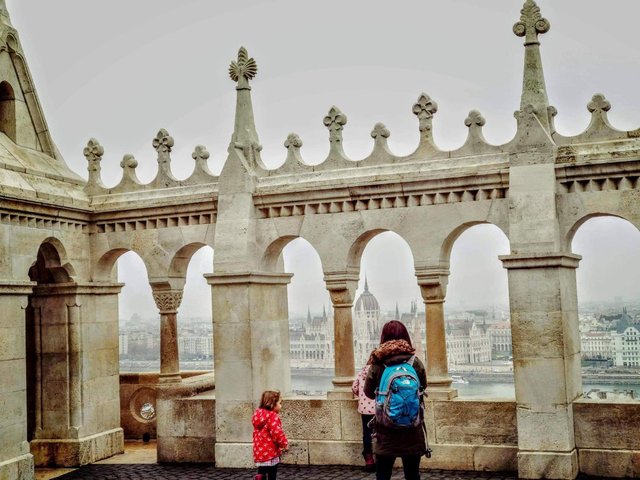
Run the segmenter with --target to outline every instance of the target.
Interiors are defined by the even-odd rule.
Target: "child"
[[[371,364],[367,363],[357,376],[352,385],[352,391],[354,395],[358,397],[358,411],[361,415],[362,422],[363,442],[363,455],[365,462],[365,471],[371,472],[375,471],[375,462],[372,447],[371,429],[368,424],[373,419],[375,412],[375,401],[366,397],[363,390],[365,381]]]
[[[288,449],[288,440],[282,428],[281,421],[278,414],[281,409],[281,396],[279,391],[265,391],[262,395],[259,408],[254,413],[252,417],[252,423],[254,428],[253,437],[253,451],[254,461],[259,470],[254,480],[276,480],[277,470],[277,466],[280,461],[280,454]]]

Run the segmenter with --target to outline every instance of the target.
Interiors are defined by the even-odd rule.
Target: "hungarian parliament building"
[[[483,310],[466,312],[447,318],[446,327],[447,352],[450,365],[462,365],[488,362],[495,358],[507,358],[511,356],[511,331],[509,321]],[[369,289],[368,281],[365,279],[364,291],[358,298],[354,306],[353,317],[353,329],[355,362],[357,370],[365,365],[370,354],[379,344],[382,325],[391,320],[400,320],[408,329],[417,355],[425,359],[425,310],[419,311],[417,301],[411,302],[409,313],[400,314],[397,302],[394,314],[381,312],[379,302]],[[333,343],[334,335],[332,313],[323,308],[322,315],[312,316],[310,310],[303,324],[290,324],[290,349],[291,369],[307,369],[311,368],[330,369],[334,368],[334,354]]]

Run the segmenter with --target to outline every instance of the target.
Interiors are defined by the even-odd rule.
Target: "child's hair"
[[[273,410],[279,400],[281,395],[279,391],[271,391],[267,390],[262,393],[260,404],[260,408],[268,410]]]

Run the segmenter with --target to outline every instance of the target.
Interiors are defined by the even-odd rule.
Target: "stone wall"
[[[580,471],[587,474],[609,478],[618,477],[627,477],[636,478],[640,477],[640,438],[637,434],[640,430],[640,402],[616,403],[588,400],[577,400],[573,405],[574,426],[579,458]]]

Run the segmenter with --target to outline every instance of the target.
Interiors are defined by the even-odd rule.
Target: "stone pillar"
[[[32,291],[32,284],[28,282],[19,282],[0,280],[0,309],[2,316],[0,323],[0,380],[0,405],[8,406],[0,411],[0,479],[34,479],[34,463],[27,439],[27,431],[28,415],[26,387],[27,377],[27,370],[25,354],[25,312],[28,302],[28,296]]]
[[[205,276],[212,287],[214,350],[214,364],[216,392],[216,438],[215,457],[217,466],[250,468],[253,464],[251,452],[252,430],[250,418],[263,390],[276,389],[285,394],[290,391],[290,377],[287,288],[292,274],[254,272],[250,273],[214,273]]]
[[[27,317],[35,339],[30,353],[34,358],[30,387],[34,398],[32,405],[35,421],[33,426],[31,448],[37,466],[77,466],[98,461],[123,451],[123,433],[120,427],[118,331],[118,297],[122,284],[68,283],[35,285],[30,300],[30,313]]]
[[[182,379],[180,374],[178,337],[177,328],[177,312],[182,300],[183,292],[181,289],[167,289],[152,285],[152,291],[153,297],[160,314],[160,372],[159,383],[179,383]]]
[[[355,375],[355,363],[352,315],[353,299],[359,278],[357,274],[342,272],[326,273],[324,279],[332,301],[334,314],[334,350],[335,376],[332,382],[334,387],[326,396],[330,399],[352,399],[351,385]]]
[[[576,284],[575,273],[580,257],[572,254],[514,254],[500,257],[508,271],[518,431],[518,478],[535,479],[539,478],[574,479],[578,472],[577,452],[575,444],[572,402],[581,396],[582,391]]]
[[[445,332],[445,324],[444,305],[449,272],[448,267],[440,266],[441,267],[416,269],[416,274],[425,306],[426,338],[427,394],[433,399],[451,399],[457,397],[457,390],[451,387],[452,380],[449,374]]]

